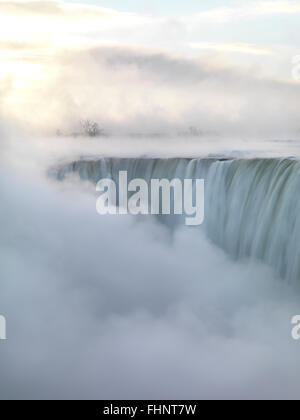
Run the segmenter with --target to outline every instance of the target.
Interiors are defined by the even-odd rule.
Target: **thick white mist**
[[[14,160],[10,152],[10,164],[3,165],[0,172],[2,202],[0,216],[1,231],[0,250],[1,287],[0,310],[7,319],[7,341],[0,343],[0,398],[249,398],[253,397],[286,398],[297,397],[300,383],[299,343],[291,339],[291,317],[300,311],[298,295],[274,276],[270,269],[256,262],[235,263],[203,237],[197,228],[181,228],[173,236],[163,227],[150,218],[139,219],[123,216],[100,217],[95,210],[95,199],[91,185],[72,182],[58,183],[40,175],[46,172],[42,150],[31,149],[31,158]]]

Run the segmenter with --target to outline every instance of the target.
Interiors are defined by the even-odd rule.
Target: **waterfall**
[[[300,162],[293,159],[244,159],[228,160],[206,159],[130,159],[105,158],[96,160],[79,160],[56,168],[50,172],[61,180],[69,173],[78,173],[81,179],[90,180],[95,183],[100,179],[110,177],[117,182],[119,170],[127,170],[129,180],[133,178],[142,178],[149,182],[151,178],[165,178],[169,179],[178,178],[205,178],[205,221],[202,226],[208,238],[236,259],[251,258],[259,259],[272,267],[286,281],[296,283],[300,278]]]

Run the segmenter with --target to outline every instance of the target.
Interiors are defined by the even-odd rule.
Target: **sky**
[[[0,0],[0,113],[6,118],[14,118],[25,125],[50,133],[57,127],[76,130],[76,122],[81,118],[93,118],[112,130],[147,131],[150,125],[156,131],[168,131],[172,126],[182,130],[184,125],[200,125],[206,131],[227,131],[232,134],[296,136],[298,132],[299,82],[296,56],[300,55],[299,40],[300,1],[200,1],[154,1],[120,0],[102,1],[20,0],[8,1]],[[262,122],[260,105],[254,117],[253,110],[264,98],[271,98],[266,107],[266,117]]]

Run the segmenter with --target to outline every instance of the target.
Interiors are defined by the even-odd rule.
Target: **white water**
[[[299,197],[300,181],[300,161],[293,159],[250,159],[226,160],[204,159],[101,159],[99,160],[81,160],[62,166],[54,172],[58,179],[62,179],[69,173],[78,172],[82,179],[96,182],[101,178],[110,176],[117,182],[119,170],[127,170],[129,178],[143,178],[148,181],[152,178],[204,178],[206,183],[205,202],[205,219],[204,228],[207,235],[213,242],[224,249],[234,258],[241,259],[249,257],[261,260],[273,267],[278,275],[288,282],[297,284],[300,279],[300,249],[299,245],[300,231],[300,201]]]

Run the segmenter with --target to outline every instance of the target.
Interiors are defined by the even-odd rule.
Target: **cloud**
[[[207,22],[224,23],[239,20],[250,19],[267,16],[278,15],[294,15],[300,13],[300,1],[278,1],[263,1],[245,2],[243,6],[217,8],[208,10],[190,17],[193,20],[199,20]]]
[[[210,42],[194,42],[189,44],[189,46],[194,49],[213,50],[223,52],[233,52],[249,54],[262,55],[268,55],[273,54],[272,50],[258,45],[242,43],[232,43]]]
[[[1,40],[0,43],[0,50],[16,51],[21,50],[33,50],[40,49],[45,47],[45,44],[40,42],[30,42],[15,40]]]
[[[126,15],[110,9],[97,6],[93,6],[81,4],[72,4],[57,0],[36,0],[30,1],[26,0],[10,1],[6,1],[0,0],[0,13],[13,16],[46,16],[50,18],[79,19],[99,19],[113,18],[120,15]]]
[[[71,18],[89,19],[108,18],[112,18],[120,16],[139,16],[133,13],[127,13],[99,6],[80,3],[73,4],[60,0],[14,0],[12,1],[0,0],[0,11],[4,14],[16,16],[41,16]],[[282,15],[286,14],[288,15],[300,13],[300,0],[283,1],[262,1],[246,2],[242,5],[238,5],[234,7],[212,8],[197,14],[186,17],[210,21],[223,22],[240,19],[279,14]],[[162,20],[157,17],[157,21]]]
[[[96,37],[97,39],[107,36],[105,34],[127,28],[140,27],[150,20],[145,17],[140,16],[133,13],[119,12],[111,9],[82,4],[73,4],[57,0],[35,1],[31,1],[23,0],[8,2],[0,0],[0,21],[2,41],[7,44],[12,42],[12,51],[14,51],[14,44],[18,42],[35,43],[39,40],[40,42],[45,44],[44,52],[48,53],[63,46],[70,47],[89,44],[89,46],[95,41],[95,31],[101,32]]]

